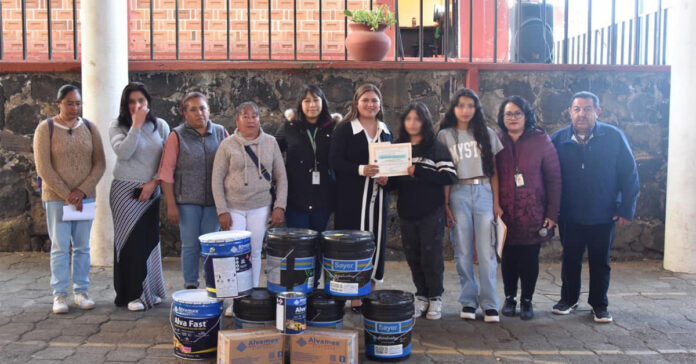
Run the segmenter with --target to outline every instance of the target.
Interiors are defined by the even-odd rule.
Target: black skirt
[[[159,187],[153,194],[153,198],[141,202],[134,198],[133,191],[142,183],[114,180],[111,187],[110,200],[114,225],[114,287],[116,292],[115,305],[124,306],[136,299],[140,299],[146,308],[151,308],[157,299],[164,300],[166,293],[163,276],[159,230],[160,224],[160,192]]]

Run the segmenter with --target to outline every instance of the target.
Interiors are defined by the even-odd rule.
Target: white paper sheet
[[[217,258],[213,259],[213,265],[215,279],[216,297],[235,297],[239,294],[236,259],[235,257],[229,257],[227,258]]]
[[[506,237],[507,231],[507,227],[501,218],[497,217],[495,221],[496,245],[496,253],[498,261],[501,261],[502,258],[502,254]]]
[[[95,202],[88,202],[83,204],[82,211],[77,211],[74,205],[67,205],[63,207],[63,221],[74,221],[89,220],[93,220],[95,216],[96,204]]]

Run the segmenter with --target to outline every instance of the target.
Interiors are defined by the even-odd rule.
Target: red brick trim
[[[162,60],[149,61],[131,60],[129,64],[129,71],[154,71],[219,70],[268,70],[337,69],[353,69],[368,70],[373,69],[396,70],[419,70],[462,71],[474,72],[479,71],[575,71],[670,72],[671,66],[577,65],[536,64],[486,63],[475,64],[458,62],[429,61],[425,62],[404,62],[384,61],[380,62],[336,61],[249,61],[206,61]],[[55,61],[51,62],[1,61],[0,66],[0,73],[63,72],[72,72],[79,73],[81,68],[81,61]]]

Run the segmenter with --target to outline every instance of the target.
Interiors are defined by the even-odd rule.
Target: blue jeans
[[[498,310],[499,303],[496,289],[497,273],[497,263],[495,250],[493,202],[493,197],[490,184],[472,185],[459,185],[452,185],[450,196],[450,207],[456,221],[450,237],[454,250],[457,271],[459,276],[461,292],[459,299],[462,306],[476,308],[480,306],[483,310],[493,309]],[[480,290],[474,271],[474,246],[477,253],[480,284]]]
[[[314,230],[320,233],[326,230],[331,213],[331,210],[317,210],[310,212],[305,212],[288,207],[285,214],[286,222],[287,227],[294,228],[301,228]],[[318,251],[315,259],[314,282],[314,287],[317,288],[322,272],[322,258],[321,251]]]
[[[63,208],[66,204],[62,201],[48,201],[43,203],[46,213],[47,228],[51,244],[50,263],[51,275],[50,283],[54,296],[67,295],[70,282],[70,249],[72,245],[72,276],[74,293],[87,293],[90,282],[88,276],[90,265],[90,247],[89,243],[92,220],[74,221],[63,221]],[[94,202],[94,199],[84,199],[82,203]]]
[[[192,285],[198,287],[199,271],[199,262],[201,249],[199,236],[207,233],[219,231],[219,224],[218,215],[215,206],[203,206],[188,204],[178,204],[180,236],[182,242],[181,255],[181,261],[184,280],[186,286]]]

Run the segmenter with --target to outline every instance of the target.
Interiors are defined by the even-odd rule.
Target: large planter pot
[[[380,25],[377,30],[372,31],[368,25],[354,23],[350,23],[349,26],[351,31],[346,39],[345,45],[348,53],[352,59],[360,61],[380,61],[386,56],[391,46],[391,39],[385,33],[387,25]]]

